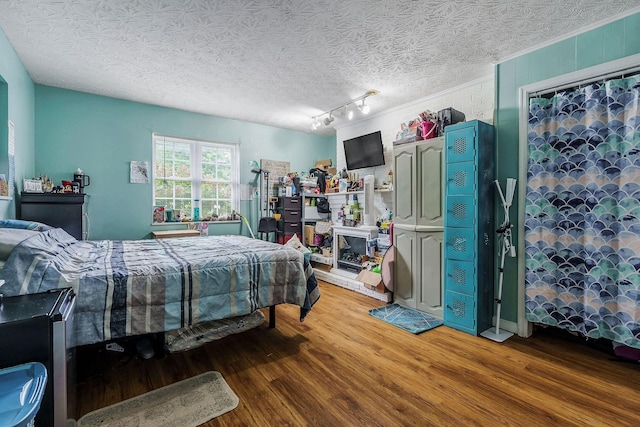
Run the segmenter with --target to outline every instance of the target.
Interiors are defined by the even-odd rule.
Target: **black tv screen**
[[[343,141],[346,162],[348,170],[384,165],[384,150],[380,131],[372,133],[355,138]]]

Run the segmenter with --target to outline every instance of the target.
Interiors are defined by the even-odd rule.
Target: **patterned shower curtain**
[[[550,99],[538,98],[530,100],[528,135],[528,158],[525,230],[525,257],[526,317],[528,321],[550,325],[578,332],[589,338],[605,338],[640,349],[640,75],[607,81],[558,93]]]

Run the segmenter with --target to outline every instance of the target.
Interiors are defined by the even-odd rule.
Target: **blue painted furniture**
[[[444,321],[445,325],[475,335],[491,327],[494,301],[493,297],[494,285],[494,262],[495,258],[494,243],[495,236],[494,213],[495,189],[494,178],[494,129],[492,125],[476,120],[445,127],[445,208],[444,227],[445,253],[444,280],[445,298]]]

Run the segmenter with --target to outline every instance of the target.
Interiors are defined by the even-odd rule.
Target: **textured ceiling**
[[[311,117],[336,107],[375,88],[380,94],[367,100],[373,112],[388,109],[491,74],[495,61],[639,7],[639,0],[449,0],[439,1],[381,0],[225,0],[80,0],[76,1],[0,0],[0,24],[35,83],[310,132]],[[333,134],[335,130],[322,126],[316,133]]]

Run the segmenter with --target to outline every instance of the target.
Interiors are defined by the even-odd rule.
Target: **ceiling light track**
[[[354,116],[354,110],[358,110],[363,114],[368,114],[370,110],[370,106],[366,102],[366,98],[379,94],[379,91],[375,90],[368,90],[366,93],[347,102],[337,107],[312,117],[313,121],[311,127],[312,130],[317,130],[321,125],[320,117],[327,116],[323,121],[325,126],[329,126],[335,119],[335,118],[333,113],[337,111],[342,113],[342,116],[351,121]]]

